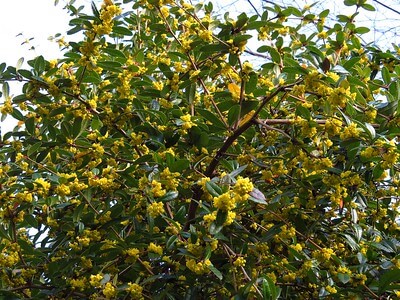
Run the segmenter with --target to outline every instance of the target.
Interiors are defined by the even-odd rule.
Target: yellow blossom
[[[162,202],[153,202],[147,207],[147,211],[150,216],[154,218],[155,218],[160,215],[164,213],[165,211],[164,206]]]
[[[213,205],[217,208],[224,211],[228,211],[233,209],[236,205],[235,199],[227,192],[217,197],[214,197],[213,201]]]
[[[151,252],[161,255],[162,255],[163,251],[162,247],[151,242],[148,247],[148,251]]]

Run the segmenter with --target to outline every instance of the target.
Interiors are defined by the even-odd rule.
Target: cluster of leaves
[[[399,113],[400,69],[398,48],[384,53],[374,46],[361,44],[359,35],[369,31],[353,22],[360,9],[372,9],[364,0],[344,1],[355,14],[341,17],[331,29],[323,24],[330,11],[313,13],[311,8],[266,6],[263,15],[214,18],[212,3],[193,6],[183,1],[163,0],[125,0],[119,5],[105,0],[100,8],[93,7],[90,16],[71,4],[67,6],[72,16],[69,34],[78,36],[80,41],[58,41],[66,49],[62,59],[47,61],[42,55],[28,62],[29,68],[0,65],[0,79],[3,85],[1,113],[19,120],[15,129],[0,136],[0,294],[9,298],[171,299],[320,298],[386,298],[399,296],[400,252],[398,213],[400,187],[399,176]],[[9,92],[9,81],[23,82],[22,94],[14,97]],[[259,43],[258,51],[250,51],[246,46]]]

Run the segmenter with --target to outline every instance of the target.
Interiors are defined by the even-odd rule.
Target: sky
[[[6,62],[9,65],[15,66],[18,60],[23,57],[25,62],[22,68],[27,68],[27,61],[39,55],[44,55],[46,59],[52,59],[58,57],[60,53],[57,43],[49,41],[48,38],[59,32],[66,32],[68,29],[68,15],[66,10],[63,10],[62,0],[60,2],[58,6],[54,6],[54,0],[15,0],[11,1],[2,1],[2,12],[0,20],[0,63]],[[0,127],[3,134],[12,129],[16,121],[9,117],[6,120],[0,123]],[[16,95],[20,89],[15,85],[11,85],[10,95]],[[28,43],[23,43],[32,38]],[[31,46],[36,49],[30,50]]]

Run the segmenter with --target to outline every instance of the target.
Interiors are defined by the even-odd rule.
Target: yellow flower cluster
[[[103,177],[101,178],[95,177],[93,178],[89,178],[88,182],[90,187],[99,187],[102,189],[106,190],[110,190],[115,188],[119,186],[117,182],[112,178],[107,178]]]
[[[148,247],[148,251],[154,253],[161,255],[162,255],[163,251],[163,250],[162,246],[157,245],[151,242]]]
[[[233,263],[234,266],[237,267],[244,267],[246,264],[246,259],[243,257],[238,257]]]
[[[93,26],[93,30],[96,34],[101,35],[109,34],[112,32],[113,24],[113,18],[118,15],[122,12],[121,8],[115,5],[112,0],[104,0],[101,11],[100,12],[100,16],[101,24],[94,24]]]
[[[253,189],[254,187],[252,183],[249,178],[244,178],[240,176],[239,176],[233,188],[233,192],[235,193],[236,201],[238,202],[242,202],[247,200],[249,196],[249,194]]]
[[[90,285],[94,287],[99,287],[101,286],[101,282],[103,278],[103,275],[99,274],[95,274],[97,275],[91,275],[90,278]]]
[[[305,137],[313,137],[316,135],[317,131],[316,127],[310,122],[309,121],[298,116],[297,116],[295,120],[295,123],[299,125],[300,125],[301,130],[301,134]]]
[[[142,295],[143,288],[138,284],[137,283],[133,283],[129,282],[128,285],[128,287],[126,289],[127,293],[128,291],[131,297],[133,297],[130,299],[141,300],[145,298]]]
[[[167,190],[176,190],[178,186],[179,182],[179,178],[180,174],[179,172],[171,172],[167,166],[160,174],[160,179]]]
[[[24,192],[17,193],[15,196],[16,201],[19,202],[29,202],[29,203],[33,201],[33,197],[31,192],[27,191],[22,191]]]
[[[3,268],[7,268],[14,267],[20,260],[18,253],[19,249],[19,245],[15,243],[11,243],[11,242],[7,240],[3,240],[2,244],[0,244],[0,246],[2,249],[0,253],[0,267]]]
[[[342,121],[339,120],[334,118],[328,118],[325,123],[325,131],[331,136],[339,135],[342,130],[342,125],[343,125]]]
[[[161,183],[155,180],[152,180],[151,185],[152,186],[151,191],[154,197],[161,197],[165,195],[166,194],[166,190],[162,188],[162,187]]]
[[[331,93],[328,97],[328,102],[333,105],[335,106],[339,106],[340,108],[344,108],[348,100],[348,98],[352,97],[352,95],[349,88],[339,87],[334,89],[333,89]]]
[[[131,263],[135,262],[139,257],[139,253],[140,253],[139,249],[135,248],[131,248],[125,251],[125,252],[127,256],[128,256],[127,261]]]
[[[194,126],[196,126],[196,124],[192,121],[191,120],[191,115],[189,114],[187,114],[180,117],[180,118],[184,123],[182,124],[182,128],[185,130],[189,129]]]
[[[111,282],[107,282],[104,287],[102,291],[102,292],[106,298],[107,299],[111,299],[115,297],[117,293],[117,289],[113,285]]]
[[[383,154],[382,155],[383,162],[382,167],[386,169],[386,168],[390,168],[394,166],[399,160],[400,155],[399,154],[396,146],[394,142],[392,141],[387,145],[386,150],[387,151]]]
[[[47,194],[51,186],[51,184],[42,178],[37,178],[34,182],[36,190],[38,194],[38,195],[42,196]]]
[[[162,202],[153,202],[147,207],[147,211],[149,215],[153,218],[155,218],[164,213],[165,211],[164,206]]]
[[[209,267],[211,264],[211,263],[209,259],[205,259],[204,261],[200,261],[196,263],[196,260],[192,259],[188,259],[186,262],[186,267],[187,265],[188,269],[197,274],[200,275],[204,274],[209,272]]]
[[[321,262],[325,262],[330,260],[331,256],[335,253],[334,252],[332,249],[328,248],[321,248],[323,249],[313,251],[312,255],[313,257],[314,258]]]
[[[365,158],[371,158],[379,155],[379,150],[376,148],[372,147],[369,147],[365,148],[365,149],[361,151],[360,155]]]
[[[340,134],[340,138],[344,140],[352,138],[356,138],[359,137],[360,133],[359,129],[357,128],[357,124],[355,123],[351,123],[350,125],[346,126]]]
[[[223,211],[229,211],[235,208],[236,206],[236,202],[234,197],[231,197],[231,193],[229,192],[227,192],[217,197],[214,197],[213,202],[214,207],[215,207]]]
[[[73,289],[79,290],[82,291],[86,288],[87,284],[87,282],[85,278],[79,278],[75,279],[70,279],[69,283]]]
[[[3,105],[0,106],[0,112],[5,115],[6,114],[8,114],[12,112],[13,110],[11,97],[6,97],[5,101],[4,101]]]

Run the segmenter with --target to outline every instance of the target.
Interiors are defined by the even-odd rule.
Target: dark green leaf
[[[206,188],[209,193],[213,196],[216,197],[220,196],[223,192],[221,188],[214,182],[212,181],[208,181],[206,184]]]

